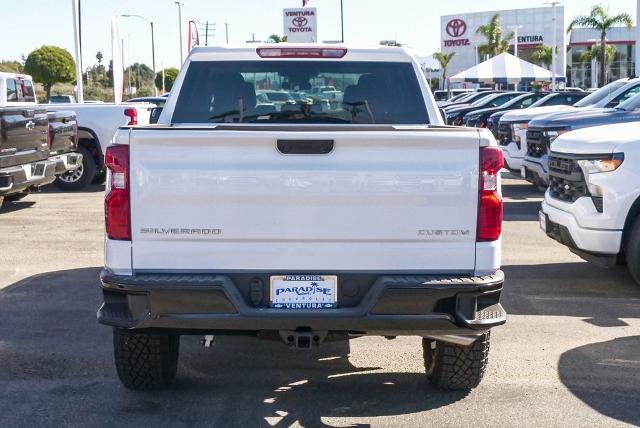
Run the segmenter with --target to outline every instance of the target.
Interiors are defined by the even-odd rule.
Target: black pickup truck
[[[53,182],[57,175],[73,170],[81,162],[82,156],[75,152],[77,148],[77,128],[75,113],[67,111],[63,112],[47,112],[46,108],[37,104],[30,76],[8,73],[0,73],[0,207],[5,199],[16,200],[26,196],[30,190]]]

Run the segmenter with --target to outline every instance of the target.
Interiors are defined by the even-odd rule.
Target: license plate
[[[272,276],[270,280],[270,303],[272,308],[285,309],[331,309],[337,307],[337,276],[313,275],[283,275],[281,276]]]
[[[526,167],[522,166],[520,171],[522,179],[526,179]]]
[[[540,229],[546,233],[546,216],[541,210],[539,213],[539,223]]]

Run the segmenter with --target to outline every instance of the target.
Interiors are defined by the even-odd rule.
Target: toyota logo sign
[[[307,18],[298,16],[300,17],[295,17],[292,21],[293,25],[300,28],[306,26],[308,22]]]
[[[466,23],[461,19],[456,18],[449,21],[446,26],[446,33],[451,37],[455,38],[460,37],[465,34],[466,30]]]

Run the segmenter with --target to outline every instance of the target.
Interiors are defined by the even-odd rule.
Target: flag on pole
[[[302,7],[304,7],[308,4],[309,0],[302,0]]]
[[[188,26],[188,52],[192,52],[190,51],[195,47],[199,45],[199,37],[196,24],[194,21],[189,21]]]
[[[124,78],[123,59],[119,31],[118,22],[116,14],[114,13],[111,20],[111,31],[112,53],[112,65],[114,97],[114,102],[119,105],[122,101]]]

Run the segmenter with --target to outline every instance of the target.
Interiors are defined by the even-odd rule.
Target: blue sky
[[[412,47],[418,55],[429,56],[440,47],[439,23],[441,15],[469,12],[543,6],[545,0],[448,0],[444,1],[426,0],[344,0],[345,18],[345,42],[359,44],[377,44],[379,40],[393,38]],[[83,29],[83,62],[85,67],[95,63],[95,52],[102,51],[107,62],[111,57],[110,32],[110,17],[112,13],[140,14],[153,21],[156,28],[156,62],[159,69],[161,61],[166,66],[179,66],[179,52],[177,7],[172,0],[82,0]],[[0,28],[0,59],[17,59],[43,44],[53,44],[66,48],[73,54],[73,41],[71,0],[27,0],[20,4],[6,0],[0,0],[7,3],[3,8],[3,24]],[[224,23],[229,23],[229,44],[239,44],[252,38],[254,32],[257,39],[263,40],[271,33],[282,33],[282,7],[299,7],[302,0],[183,0],[183,20],[211,21],[216,23],[216,34],[211,44],[225,44]],[[125,41],[125,61],[151,63],[150,27],[144,21],[135,19],[122,19],[120,32]],[[320,40],[335,40],[340,38],[339,0],[310,0],[309,6],[318,8],[318,28]],[[597,0],[565,0],[565,20],[579,14],[586,14]],[[627,11],[635,18],[637,0],[609,0],[600,2],[612,13]],[[129,54],[127,40],[131,41]]]

